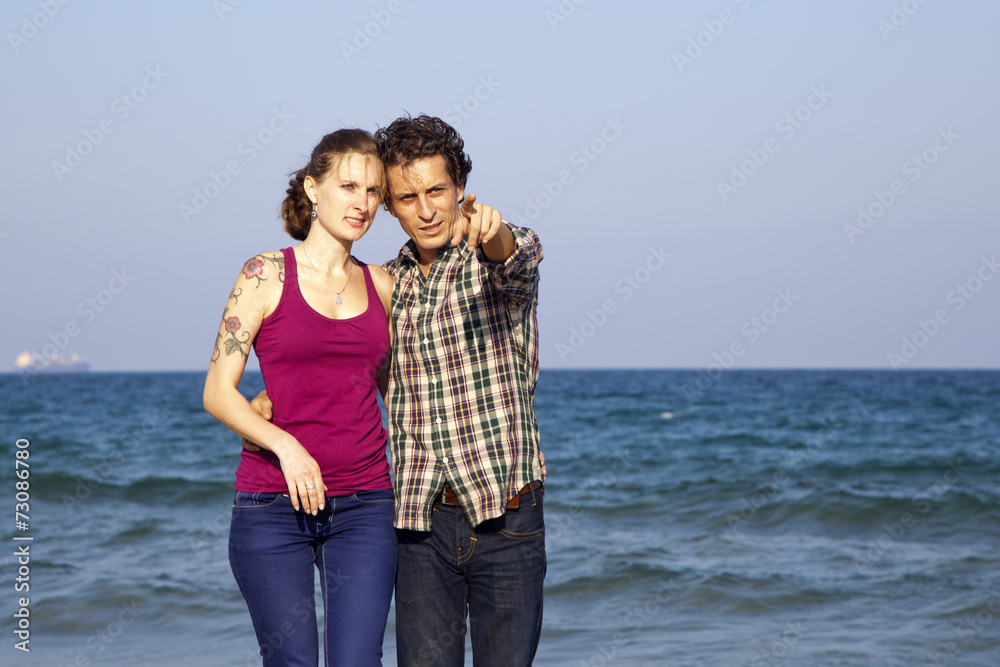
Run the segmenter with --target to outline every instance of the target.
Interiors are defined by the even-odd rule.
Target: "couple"
[[[458,132],[436,117],[400,118],[375,134],[345,128],[323,137],[307,165],[292,177],[280,212],[287,232],[301,244],[247,260],[226,304],[204,390],[205,409],[246,441],[236,479],[229,548],[233,573],[249,609],[265,665],[316,665],[318,652],[313,568],[318,568],[325,608],[327,665],[380,665],[382,639],[395,583],[397,656],[400,665],[463,665],[467,612],[476,665],[531,665],[540,634],[545,557],[539,436],[532,403],[538,368],[536,308],[541,245],[534,231],[502,223],[499,213],[463,193],[471,165]],[[352,258],[351,245],[366,233],[381,202],[411,239],[383,269]],[[254,399],[268,421],[237,390],[251,344],[258,356],[267,396]],[[386,440],[375,391],[381,392],[388,408],[393,480],[385,454]]]

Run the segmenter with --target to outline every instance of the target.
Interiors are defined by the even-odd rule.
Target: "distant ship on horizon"
[[[58,353],[49,358],[45,358],[40,355],[24,350],[16,358],[14,364],[15,370],[42,373],[78,373],[90,371],[90,363],[81,357],[74,353],[67,359],[59,356]]]

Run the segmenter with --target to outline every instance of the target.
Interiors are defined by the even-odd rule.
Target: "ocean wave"
[[[974,538],[978,531],[1000,532],[1000,516],[995,512],[997,497],[975,489],[929,487],[918,491],[835,488],[823,485],[811,488],[798,487],[794,492],[780,491],[772,495],[764,488],[731,504],[722,512],[726,526],[734,529],[795,530],[813,533],[828,530],[852,531],[862,529],[875,530],[887,524],[901,523],[912,535],[931,531],[953,535],[957,539]]]
[[[98,501],[119,501],[144,505],[183,504],[202,504],[230,497],[234,491],[232,481],[212,481],[196,480],[180,477],[162,477],[153,475],[131,480],[119,480],[113,469],[107,476],[102,476],[99,469],[94,469],[82,474],[75,475],[65,472],[35,474],[31,478],[32,497],[39,500],[75,507],[85,502]]]
[[[601,573],[582,574],[546,586],[545,592],[547,596],[559,597],[564,596],[581,597],[602,596],[606,594],[638,589],[651,589],[663,583],[672,581],[682,574],[669,568],[645,562],[639,563],[618,560],[613,562],[603,559]]]

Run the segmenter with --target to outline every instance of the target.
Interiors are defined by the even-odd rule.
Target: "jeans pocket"
[[[523,497],[520,507],[516,509],[509,509],[501,516],[490,520],[492,527],[501,534],[512,539],[530,539],[544,535],[544,520],[541,497],[539,493],[532,506],[530,495]]]
[[[248,492],[236,491],[233,504],[233,509],[262,509],[272,507],[278,504],[283,496],[281,492]]]
[[[390,489],[377,489],[375,490],[364,490],[353,493],[354,498],[359,504],[366,505],[394,504],[394,492]]]

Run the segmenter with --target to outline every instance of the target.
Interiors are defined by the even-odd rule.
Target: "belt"
[[[541,482],[536,480],[528,484],[519,491],[506,505],[506,509],[517,509],[520,504],[520,497],[531,492],[541,487]],[[447,505],[460,506],[461,504],[450,485],[445,484],[444,488],[438,499],[442,503]]]

